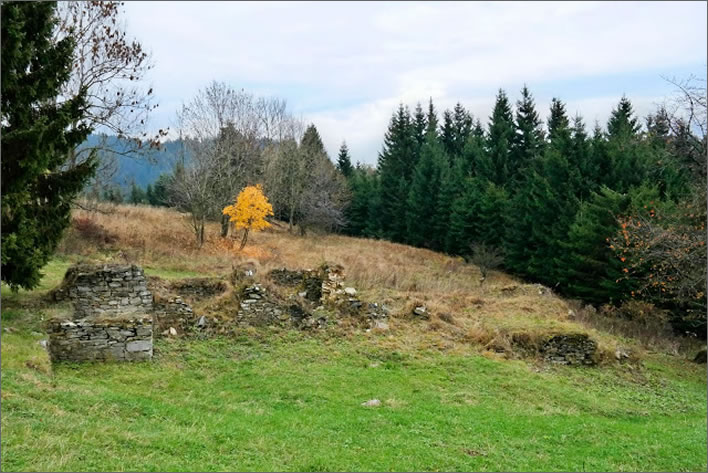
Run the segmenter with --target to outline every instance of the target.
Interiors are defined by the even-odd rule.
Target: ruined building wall
[[[147,287],[147,283],[143,270],[135,265],[91,265],[79,264],[68,269],[61,287],[52,294],[56,300],[71,300],[75,309],[70,318],[51,319],[48,323],[49,344],[48,348],[52,361],[75,361],[110,360],[120,361],[151,359],[153,352],[153,320],[152,313],[153,297]]]

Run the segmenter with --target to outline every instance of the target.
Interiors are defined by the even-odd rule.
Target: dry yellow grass
[[[568,319],[569,305],[549,290],[533,284],[526,284],[501,272],[492,272],[483,285],[479,283],[480,271],[460,258],[395,243],[330,234],[301,236],[288,233],[285,225],[277,224],[267,231],[253,234],[242,251],[237,251],[239,234],[225,239],[219,237],[220,225],[216,222],[207,224],[205,245],[199,249],[189,226],[188,217],[170,209],[128,205],[102,205],[101,212],[75,211],[73,218],[87,220],[101,227],[113,241],[109,244],[93,241],[73,226],[60,247],[61,252],[107,261],[127,261],[151,267],[213,275],[227,275],[234,266],[249,262],[262,274],[274,268],[314,268],[327,261],[344,265],[346,283],[356,288],[363,299],[385,303],[391,311],[391,336],[380,338],[379,343],[454,350],[508,348],[512,335],[521,332],[541,337],[550,333],[589,333],[600,342],[602,355],[608,358],[618,345],[615,338]],[[411,313],[415,305],[425,305],[431,315],[428,321],[415,320]]]

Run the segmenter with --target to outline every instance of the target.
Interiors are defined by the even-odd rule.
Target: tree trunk
[[[200,222],[199,235],[199,249],[200,247],[200,250],[204,243],[204,238],[205,222],[203,217]]]
[[[293,231],[294,211],[294,207],[293,206],[290,210],[289,215],[289,225],[288,229],[289,233],[292,233]]]
[[[231,218],[227,215],[222,215],[221,222],[221,238],[226,238],[228,235],[230,219]]]
[[[244,233],[239,249],[240,252],[245,246],[247,241],[249,230],[250,229],[246,228],[244,229]]]

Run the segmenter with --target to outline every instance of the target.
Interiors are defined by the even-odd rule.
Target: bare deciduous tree
[[[503,262],[503,257],[497,249],[491,246],[488,246],[482,243],[474,243],[470,245],[471,254],[467,258],[469,262],[475,265],[479,268],[481,274],[480,285],[482,285],[486,279],[490,271],[499,267]]]
[[[269,142],[273,147],[298,131],[298,127],[287,113],[285,101],[277,99],[256,99],[253,95],[242,90],[238,91],[224,83],[214,81],[210,85],[199,91],[193,99],[184,105],[178,115],[179,130],[184,139],[187,159],[183,161],[181,173],[175,173],[172,201],[181,209],[192,214],[192,225],[199,244],[203,244],[203,222],[207,219],[221,219],[222,224],[221,237],[227,236],[230,222],[222,213],[222,209],[234,200],[235,196],[247,185],[260,182],[263,178],[263,150]]]
[[[663,78],[677,89],[675,94],[661,105],[658,115],[663,115],[670,130],[672,146],[677,154],[682,157],[683,161],[694,174],[705,180],[707,173],[708,142],[707,138],[708,126],[708,110],[706,96],[706,79],[691,75],[684,79]]]
[[[126,36],[125,27],[121,19],[123,3],[114,1],[80,1],[76,2],[59,2],[58,9],[59,21],[54,33],[54,40],[58,41],[68,36],[72,37],[75,42],[71,75],[61,91],[61,98],[66,100],[78,95],[81,90],[85,90],[88,104],[84,118],[73,126],[84,125],[99,132],[98,139],[87,145],[80,145],[67,156],[66,167],[73,167],[87,160],[94,152],[98,152],[99,165],[93,185],[100,186],[110,181],[116,171],[116,156],[143,157],[145,149],[155,148],[166,132],[161,129],[155,136],[147,136],[146,125],[149,114],[157,105],[153,101],[152,88],[145,84],[145,76],[152,67],[150,56],[139,42]],[[118,136],[119,140],[108,141],[108,135]]]
[[[314,168],[311,173],[301,207],[302,214],[299,224],[302,235],[307,228],[317,228],[327,231],[335,231],[343,227],[347,223],[343,212],[350,197],[350,191],[346,181],[342,174],[338,172],[332,162],[325,156],[321,156],[315,163]]]

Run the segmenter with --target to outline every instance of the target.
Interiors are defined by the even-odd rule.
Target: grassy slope
[[[525,362],[502,360],[470,344],[475,336],[455,337],[456,332],[494,331],[506,326],[573,324],[561,318],[567,308],[556,298],[538,297],[526,289],[516,296],[500,296],[499,290],[513,281],[498,273],[484,289],[468,284],[475,271],[442,256],[387,243],[327,237],[312,241],[265,233],[254,238],[248,257],[264,267],[313,265],[325,258],[344,263],[351,281],[368,296],[402,307],[414,300],[423,300],[435,311],[452,311],[456,325],[447,325],[436,319],[415,324],[393,318],[389,334],[323,333],[313,337],[291,331],[246,331],[240,339],[158,341],[154,362],[130,365],[64,365],[52,369],[40,344],[42,319],[66,308],[46,305],[41,296],[59,283],[67,266],[81,257],[74,250],[51,262],[39,290],[12,295],[2,288],[2,326],[11,330],[2,332],[2,470],[630,470],[706,470],[706,369],[677,357],[648,353],[641,368],[612,364],[597,368],[552,367]],[[233,262],[213,247],[170,255],[178,245],[146,246],[137,232],[116,220],[103,222],[120,236],[121,247],[140,250],[147,274],[176,278],[227,271]],[[365,408],[359,404],[374,397],[384,401],[381,408]],[[187,237],[174,227],[155,238]],[[397,271],[384,272],[381,265],[396,267]]]
[[[349,339],[314,339],[292,333],[272,333],[257,341],[253,336],[235,340],[159,342],[155,361],[143,364],[62,366],[51,373],[36,335],[4,334],[2,348],[2,470],[12,470],[360,470],[673,470],[706,470],[706,389],[703,368],[654,355],[641,372],[617,368],[558,368],[537,370],[523,362],[490,360],[480,356],[446,356],[437,352],[391,352],[377,347],[362,336]],[[365,408],[359,404],[374,397],[384,401],[381,408]]]

